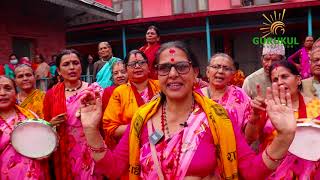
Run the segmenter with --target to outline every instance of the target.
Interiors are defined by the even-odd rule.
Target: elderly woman
[[[273,64],[270,69],[270,76],[273,86],[281,86],[285,89],[287,89],[290,93],[292,103],[292,107],[294,110],[294,115],[298,123],[305,122],[298,119],[312,118],[320,119],[320,102],[318,98],[312,98],[305,96],[300,92],[301,86],[301,77],[299,72],[294,65],[289,62],[285,61],[281,61]],[[273,179],[292,179],[296,178],[301,179],[318,179],[320,176],[319,161],[315,162],[302,159],[294,155],[289,153],[287,157],[283,161],[277,170],[270,178]],[[267,149],[266,147],[275,137],[276,132],[275,128],[270,120],[270,115],[268,112],[268,116],[264,119],[260,119],[254,116],[247,124],[245,133],[246,133],[247,138],[252,139],[252,138],[257,139],[261,142],[260,151]],[[257,104],[254,100],[252,106],[253,104],[254,111],[260,111],[260,113],[265,113],[263,105]],[[297,122],[293,119],[284,119],[290,121]],[[280,103],[283,104],[285,103],[280,98]],[[280,93],[280,97],[284,95]]]
[[[138,50],[131,50],[128,54],[124,61],[127,70],[129,83],[118,86],[113,92],[103,116],[103,129],[105,133],[107,142],[110,148],[114,147],[122,136],[125,130],[130,123],[134,113],[136,112],[138,108],[148,102],[159,92],[159,88],[158,81],[149,79],[149,73],[148,62],[147,58],[144,53]]]
[[[110,98],[115,88],[119,86],[120,85],[127,83],[128,79],[128,76],[125,65],[123,61],[116,61],[112,66],[112,78],[114,85],[111,86],[105,89],[102,98],[103,110],[105,110],[108,104]]]
[[[35,82],[36,82],[34,73],[32,69],[29,65],[22,64],[18,66],[17,66],[14,71],[15,75],[15,82],[20,91],[17,95],[17,102],[19,106],[32,111],[36,113],[40,118],[44,118],[43,113],[43,101],[45,96],[45,92],[35,88]]]
[[[152,25],[148,27],[145,37],[146,39],[146,44],[139,49],[140,50],[145,53],[146,56],[148,60],[149,69],[151,70],[150,75],[151,78],[156,79],[157,79],[157,75],[155,74],[154,63],[157,50],[160,48],[160,42],[159,44],[160,38],[160,31],[157,27]]]
[[[209,80],[209,86],[201,89],[202,93],[209,98],[222,105],[228,112],[230,119],[234,121],[240,128],[243,128],[243,122],[246,122],[249,118],[251,107],[250,103],[250,99],[247,95],[242,89],[238,87],[233,85],[229,85],[232,79],[235,72],[235,67],[234,62],[232,58],[226,54],[222,53],[218,53],[212,57],[206,71],[207,76]]]
[[[239,129],[233,125],[222,106],[207,98],[200,95],[193,91],[193,84],[198,73],[195,67],[198,62],[190,58],[190,52],[181,42],[170,42],[162,45],[157,54],[156,67],[162,94],[141,108],[135,113],[130,126],[126,131],[116,149],[112,151],[105,145],[97,127],[101,117],[101,99],[93,93],[87,93],[82,97],[81,114],[81,119],[86,137],[96,163],[95,173],[102,173],[111,177],[116,177],[129,169],[131,179],[173,179],[185,179],[189,178],[198,179],[215,176],[225,179],[235,179],[239,177],[246,179],[265,179],[279,164],[274,160],[284,158],[293,138],[296,127],[292,113],[291,102],[289,96],[281,96],[281,101],[285,101],[287,105],[283,106],[277,101],[280,97],[274,92],[279,92],[278,86],[268,89],[267,104],[267,111],[279,134],[269,146],[267,150],[261,154],[257,155],[251,150],[239,134]],[[281,86],[280,93],[285,95],[285,90]]]
[[[42,161],[28,158],[18,153],[13,147],[10,141],[12,133],[14,129],[16,124],[28,118],[35,118],[33,114],[29,111],[20,107],[15,104],[16,100],[16,91],[14,81],[4,76],[0,76],[0,130],[1,134],[0,139],[0,179],[25,179],[36,180],[49,178],[47,172],[46,161]]]
[[[90,156],[90,153],[83,133],[83,129],[80,121],[76,116],[80,104],[79,99],[83,91],[92,91],[96,93],[102,93],[102,88],[95,83],[90,85],[87,83],[80,80],[81,72],[80,54],[76,51],[71,49],[67,49],[61,51],[57,56],[57,70],[59,74],[64,80],[60,82],[47,92],[44,101],[44,114],[45,120],[50,121],[53,125],[58,125],[57,130],[59,137],[59,146],[53,157],[55,175],[56,179],[98,179],[99,177],[92,175],[93,165],[93,160]]]

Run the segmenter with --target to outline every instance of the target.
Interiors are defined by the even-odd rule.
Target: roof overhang
[[[116,12],[111,8],[93,0],[43,0],[51,3],[66,7],[79,11],[85,12],[89,14],[97,16],[111,20],[115,20],[117,19],[117,15],[121,13],[122,12]]]

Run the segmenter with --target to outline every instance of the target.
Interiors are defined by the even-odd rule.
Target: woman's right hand
[[[264,97],[262,94],[261,88],[259,84],[257,84],[256,87],[257,96],[251,101],[251,105],[253,109],[254,114],[259,114],[261,112],[265,112],[266,110],[265,98]]]
[[[93,92],[88,90],[83,92],[85,93],[81,96],[80,101],[80,117],[82,125],[84,129],[98,129],[102,116],[102,102],[101,97],[99,92]]]
[[[66,115],[67,114],[63,113],[61,114],[60,114],[52,118],[50,122],[52,125],[53,126],[57,126],[62,123],[66,120]]]
[[[267,113],[275,129],[277,130],[278,134],[282,134],[291,136],[292,140],[293,139],[296,128],[296,121],[294,116],[294,112],[292,106],[291,95],[288,89],[287,88],[286,90],[284,86],[280,86],[276,83],[273,83],[271,89],[269,86],[267,89],[266,103],[267,105]]]

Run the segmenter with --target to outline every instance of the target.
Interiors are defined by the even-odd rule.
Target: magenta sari
[[[184,128],[180,131],[175,133],[170,139],[166,139],[165,142],[156,145],[156,148],[158,160],[160,160],[162,155],[164,160],[159,161],[161,168],[162,173],[165,179],[177,179],[182,180],[186,175],[189,166],[200,143],[204,136],[206,131],[209,126],[204,112],[199,110],[191,114],[187,121],[188,126]],[[141,177],[144,179],[158,179],[158,174],[151,153],[150,143],[146,142],[141,148],[140,161],[142,166]],[[186,146],[179,147],[179,144],[181,141],[188,142]],[[178,154],[180,150],[182,153]],[[151,124],[151,121],[147,122]]]
[[[300,59],[300,63],[301,67],[300,74],[303,80],[304,79],[311,77],[311,71],[310,58],[308,53],[306,49],[307,48],[302,48],[301,51]]]
[[[244,91],[244,90],[236,86],[232,85],[231,85],[226,88],[224,95],[219,99],[217,100],[213,100],[215,101],[224,107],[227,111],[231,120],[236,124],[237,124],[239,128],[243,128],[245,123],[247,122],[251,113],[251,107],[250,103],[251,99],[249,97]],[[207,88],[202,88],[201,91],[204,95],[210,98],[211,98],[208,92],[207,93]]]
[[[101,176],[95,176],[92,174],[94,166],[94,163],[89,150],[85,136],[83,130],[81,122],[78,118],[75,117],[76,112],[80,106],[80,102],[79,102],[82,92],[77,94],[66,99],[67,115],[66,127],[67,139],[67,151],[66,157],[68,160],[69,164],[65,165],[70,167],[72,172],[68,172],[72,175],[73,179],[83,179],[90,180],[101,179]],[[93,83],[87,88],[102,93],[102,88],[95,83]],[[54,167],[58,169],[60,167]]]
[[[13,180],[11,179],[24,180],[41,180],[46,179],[46,174],[47,170],[45,164],[45,160],[42,161],[28,158],[16,152],[16,151],[11,144],[10,140],[12,131],[13,131],[15,125],[14,123],[16,118],[12,117],[5,122],[2,120],[0,120],[0,134],[1,132],[0,141],[0,167],[1,171],[0,175],[0,179],[6,180],[8,179]],[[25,116],[18,112],[20,121],[26,118]]]

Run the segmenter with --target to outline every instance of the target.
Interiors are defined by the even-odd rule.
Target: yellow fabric
[[[34,119],[35,118],[34,114],[33,114],[27,109],[25,109],[17,105],[16,104],[16,108],[25,116],[26,116],[26,118],[30,119]]]
[[[117,128],[121,125],[125,125],[130,123],[132,118],[134,114],[138,109],[138,105],[136,100],[132,89],[130,83],[128,83],[119,86],[115,89],[111,96],[107,107],[105,111],[103,116],[102,125],[105,135],[105,139],[108,147],[113,148],[117,144],[117,140],[114,137],[114,133]],[[154,95],[156,95],[160,91],[159,84],[158,80],[148,80],[149,83]]]
[[[306,102],[306,107],[307,117],[304,122],[307,122],[312,120],[313,119],[318,117],[319,115],[320,117],[320,100],[317,98],[315,98],[313,99],[307,103]],[[294,114],[295,118],[298,119],[299,115],[298,111],[295,111]]]
[[[238,179],[236,143],[232,124],[229,118],[228,118],[226,110],[220,105],[209,99],[198,94],[195,91],[193,94],[195,100],[206,113],[209,124],[213,137],[216,149],[218,165],[218,168],[222,178],[225,179]],[[160,105],[161,98],[159,97],[138,109],[132,119],[130,132],[129,137],[129,175],[130,179],[139,179],[140,171],[139,156],[140,158],[140,136],[141,130],[143,126],[157,111]]]
[[[45,95],[45,92],[42,91],[38,89],[36,89],[32,91],[28,96],[19,106],[23,108],[31,110],[31,111],[36,113],[39,117],[39,118],[43,119],[44,118],[43,109],[43,103]]]

